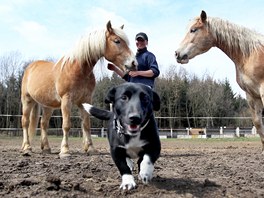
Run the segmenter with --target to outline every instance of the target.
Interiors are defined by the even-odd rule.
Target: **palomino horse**
[[[31,142],[35,132],[38,122],[39,106],[42,106],[41,131],[41,148],[43,152],[50,153],[51,151],[47,136],[47,130],[50,118],[54,109],[61,109],[63,121],[62,126],[63,136],[60,153],[60,157],[65,157],[69,156],[68,134],[71,126],[70,119],[72,105],[76,105],[79,109],[82,122],[84,152],[90,152],[95,151],[91,138],[90,129],[90,119],[88,114],[83,108],[82,103],[91,103],[92,95],[95,85],[95,77],[93,73],[94,66],[101,57],[105,57],[107,60],[112,62],[123,71],[136,69],[137,62],[133,53],[128,46],[129,42],[127,37],[123,30],[123,26],[120,28],[112,28],[110,21],[106,24],[106,29],[99,30],[92,32],[87,36],[82,38],[73,50],[68,54],[63,57],[56,63],[44,61],[38,61],[31,63],[26,69],[22,81],[21,97],[23,108],[22,124],[23,130],[23,137],[22,150],[26,153],[31,152]]]
[[[236,80],[239,85],[246,93],[247,100],[251,111],[253,123],[255,126],[257,131],[260,136],[262,144],[262,152],[264,155],[264,128],[262,119],[262,115],[264,100],[264,36],[248,29],[218,18],[207,17],[206,12],[202,11],[199,17],[195,18],[191,23],[188,29],[188,31],[184,39],[175,53],[178,63],[184,64],[197,55],[207,52],[212,47],[217,47],[220,49],[234,62],[236,70]]]

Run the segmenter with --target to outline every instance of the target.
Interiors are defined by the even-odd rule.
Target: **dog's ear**
[[[160,109],[160,103],[161,103],[159,95],[154,91],[153,92],[153,110],[155,111],[159,111]]]
[[[113,103],[115,98],[116,89],[117,88],[113,87],[112,88],[111,87],[107,93],[106,97],[105,98],[105,103],[108,104]]]

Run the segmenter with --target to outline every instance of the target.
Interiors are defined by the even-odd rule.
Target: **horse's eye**
[[[113,41],[117,44],[120,44],[120,40],[116,39]]]
[[[199,29],[196,28],[192,28],[190,31],[190,33],[194,33]]]

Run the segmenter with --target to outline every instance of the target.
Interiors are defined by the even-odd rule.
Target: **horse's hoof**
[[[21,148],[21,151],[24,152],[31,152],[32,150],[32,149],[31,145],[27,144],[23,144]]]
[[[59,155],[60,159],[65,159],[70,158],[71,155],[68,153],[60,153]]]
[[[42,150],[42,154],[51,154],[51,149],[50,148],[48,149],[44,149]]]
[[[100,152],[94,148],[89,148],[87,152],[88,155],[92,155],[97,154]]]
[[[27,149],[22,151],[22,156],[31,156],[32,150],[31,149]]]

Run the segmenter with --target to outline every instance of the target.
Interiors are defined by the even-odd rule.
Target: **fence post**
[[[220,127],[220,135],[223,135],[223,127]]]
[[[256,135],[256,128],[257,127],[253,126],[251,132],[252,130],[252,134],[255,135]]]
[[[236,129],[236,136],[239,137],[240,137],[240,130],[238,126]]]
[[[170,130],[171,134],[171,138],[173,138],[173,129],[171,128]]]
[[[101,130],[101,137],[104,137],[104,127],[102,127]]]
[[[186,128],[187,132],[188,137],[189,136],[190,128]]]

